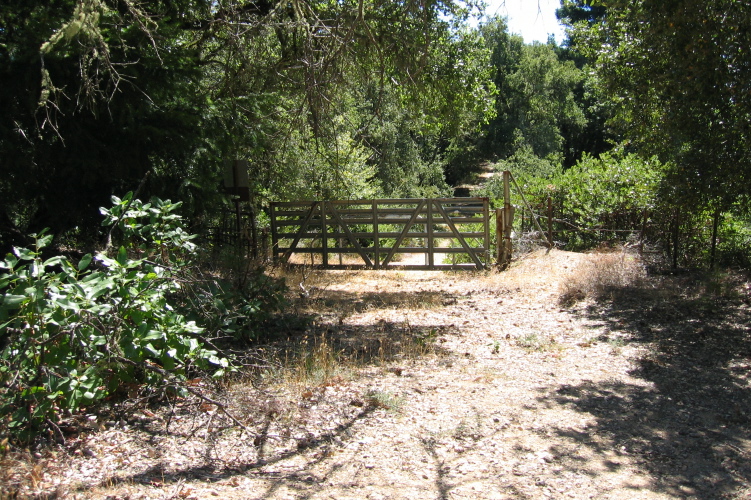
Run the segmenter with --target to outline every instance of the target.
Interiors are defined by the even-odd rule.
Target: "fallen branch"
[[[182,387],[191,394],[197,397],[207,403],[214,405],[236,425],[256,438],[260,436],[257,433],[251,430],[229,411],[225,404],[210,397],[202,393],[196,389],[186,384],[181,384],[179,379],[173,374],[157,365],[150,363],[137,363],[129,359],[116,355],[115,359],[120,362],[136,367],[148,370],[158,374],[175,385]]]

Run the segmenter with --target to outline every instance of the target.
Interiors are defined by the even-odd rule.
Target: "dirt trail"
[[[264,388],[237,384],[224,396],[234,411],[244,413],[249,432],[226,428],[219,413],[179,407],[166,432],[166,416],[120,425],[82,437],[75,448],[39,458],[45,469],[37,482],[37,491],[54,488],[65,498],[402,499],[596,498],[600,499],[751,498],[751,407],[749,313],[746,296],[719,294],[706,303],[679,286],[648,282],[635,289],[617,292],[602,306],[586,301],[568,309],[557,305],[562,286],[582,272],[591,256],[557,251],[535,253],[504,272],[329,272],[307,277],[310,296],[297,302],[298,313],[316,315],[313,325],[293,336],[306,337],[355,361],[329,367],[318,377],[291,383],[270,375]]]

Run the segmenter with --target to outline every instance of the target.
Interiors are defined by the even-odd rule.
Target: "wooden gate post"
[[[378,208],[378,203],[375,199],[372,202],[372,214],[371,214],[373,225],[374,251],[374,260],[373,258],[374,268],[377,270],[381,268],[380,243],[379,227]]]
[[[426,237],[424,246],[427,250],[425,264],[432,268],[435,266],[434,253],[434,246],[435,248],[433,230],[433,199],[429,199],[427,205],[427,209],[425,229]]]
[[[510,181],[511,175],[510,171],[503,171],[503,178],[504,202],[504,207],[497,212],[497,237],[499,246],[498,265],[502,270],[507,268],[510,263],[512,254],[512,248],[511,235],[513,228],[513,223],[514,209],[511,204],[510,195]]]
[[[500,267],[503,260],[504,253],[503,251],[505,239],[504,224],[504,208],[496,208],[495,212],[496,218],[496,261]]]
[[[329,254],[328,238],[327,234],[328,228],[327,219],[326,221],[328,209],[327,208],[328,202],[323,200],[320,204],[321,230],[322,244],[322,262],[323,266],[328,266],[329,264],[328,258]],[[311,252],[311,261],[313,262],[313,255]]]

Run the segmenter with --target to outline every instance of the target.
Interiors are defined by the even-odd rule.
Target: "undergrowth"
[[[578,302],[589,299],[596,300],[601,300],[605,298],[615,290],[638,285],[646,276],[646,271],[637,256],[621,251],[604,253],[595,253],[574,269],[560,285],[558,303],[564,307],[570,307]]]
[[[123,386],[138,386],[140,394],[176,397],[199,392],[185,383],[188,377],[222,378],[232,368],[231,361],[216,345],[224,338],[247,340],[257,334],[254,325],[283,304],[283,285],[271,286],[270,279],[257,273],[241,282],[199,274],[196,247],[177,212],[180,204],[154,198],[146,204],[128,194],[123,199],[112,197],[113,207],[101,209],[106,227],[118,230],[119,244],[74,262],[63,256],[45,256],[53,236],[41,231],[33,248],[16,248],[0,262],[0,420],[0,438],[26,443],[43,433],[64,442],[61,422],[117,394]]]

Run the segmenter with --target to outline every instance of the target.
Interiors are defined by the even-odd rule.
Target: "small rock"
[[[553,461],[554,461],[555,458],[551,453],[547,452],[542,452],[538,453],[538,458],[542,461],[549,463]]]

